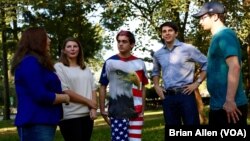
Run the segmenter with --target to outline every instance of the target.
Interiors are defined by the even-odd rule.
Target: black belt
[[[174,95],[183,93],[184,89],[185,88],[171,88],[169,89],[165,89],[166,92],[163,93],[166,95]]]

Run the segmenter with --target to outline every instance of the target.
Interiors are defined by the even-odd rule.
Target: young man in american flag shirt
[[[110,57],[110,58],[106,60],[104,64],[99,82],[101,84],[100,91],[100,110],[101,114],[105,120],[111,127],[111,141],[141,141],[141,132],[143,124],[143,119],[145,92],[145,86],[148,82],[147,74],[146,69],[144,62],[140,59],[132,55],[131,52],[135,44],[135,39],[133,34],[129,31],[120,31],[116,37],[119,53]],[[109,99],[108,112],[105,111],[105,100],[108,84],[109,86]]]

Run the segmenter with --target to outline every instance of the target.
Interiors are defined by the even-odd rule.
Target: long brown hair
[[[33,27],[26,29],[22,34],[21,39],[20,39],[16,53],[14,55],[11,65],[11,73],[14,74],[14,72],[19,63],[21,62],[25,55],[31,55],[35,56],[42,65],[43,66],[48,69],[52,71],[55,71],[53,64],[48,51],[47,48],[47,33],[45,29],[40,27]]]
[[[84,58],[82,48],[82,46],[79,40],[75,38],[71,37],[67,38],[66,38],[63,43],[62,46],[61,57],[60,55],[59,61],[63,63],[65,66],[69,66],[70,65],[69,62],[67,55],[65,54],[63,50],[65,49],[67,42],[71,41],[76,42],[79,48],[79,52],[77,58],[77,64],[81,67],[79,68],[85,69],[86,67],[84,62]]]

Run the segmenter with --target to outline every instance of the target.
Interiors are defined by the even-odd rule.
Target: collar
[[[226,26],[221,26],[223,27],[219,27],[215,33],[214,34],[214,35],[227,28]]]
[[[173,48],[169,49],[165,43],[163,47],[163,48],[168,50],[171,51],[175,49],[176,47],[181,46],[181,42],[177,39],[176,38],[173,44]]]

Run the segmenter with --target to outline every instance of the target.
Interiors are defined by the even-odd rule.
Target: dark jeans
[[[91,120],[89,116],[87,116],[85,117],[75,118],[66,120],[62,120],[59,125],[60,129],[60,130],[65,141],[90,141],[93,129],[93,120]]]
[[[199,125],[200,123],[198,110],[194,93],[190,94],[191,95],[183,94],[181,91],[180,93],[174,94],[165,94],[165,99],[161,102],[163,102],[163,108],[165,123],[167,125]]]
[[[170,126],[191,125],[200,125],[199,114],[194,93],[192,93],[189,95],[185,94],[181,92],[166,92],[165,95],[165,99],[162,101],[164,117],[165,121],[165,141],[168,141],[167,132],[168,134],[167,127]]]
[[[247,124],[248,105],[241,105],[243,106],[239,106],[238,108],[241,112],[242,114],[243,115],[239,116],[239,120],[235,125],[231,119],[231,123],[228,123],[227,114],[225,110],[224,109],[216,110],[210,110],[209,113],[209,125],[218,126],[246,126]]]
[[[18,133],[20,141],[53,141],[54,139],[56,128],[58,126],[54,125],[26,125],[28,126],[21,127],[17,127],[18,131]]]

